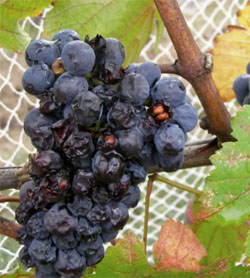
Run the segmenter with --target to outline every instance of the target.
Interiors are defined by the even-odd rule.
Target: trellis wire
[[[23,121],[25,116],[29,110],[38,105],[38,101],[34,98],[27,95],[23,90],[21,86],[21,78],[24,71],[27,67],[23,58],[23,53],[17,54],[0,48],[0,60],[1,64],[0,81],[0,144],[1,148],[0,155],[0,166],[9,166],[18,165],[26,161],[29,153],[34,151],[29,139],[24,133],[23,128]],[[213,46],[213,40],[216,35],[225,31],[227,25],[232,24],[237,24],[236,17],[236,11],[245,7],[247,0],[180,0],[178,1],[186,19],[189,27],[196,41],[203,52],[210,50]],[[151,255],[153,242],[156,240],[160,230],[160,226],[170,217],[176,220],[184,221],[186,208],[189,201],[192,196],[188,193],[159,182],[155,182],[150,203],[150,212],[148,242],[148,254]],[[149,41],[142,51],[139,58],[139,62],[152,60],[156,63],[170,63],[174,61],[176,57],[175,51],[167,34],[164,32],[163,37],[156,52],[154,51],[155,35],[152,34]],[[17,259],[21,247],[15,241],[4,236],[0,236],[0,274],[6,274],[15,268],[18,264]],[[208,173],[211,167],[201,167],[185,170],[180,170],[174,173],[161,173],[168,178],[195,188],[201,189],[204,185],[204,179]],[[130,211],[130,220],[121,234],[126,231],[132,231],[142,239],[143,232],[144,207],[146,187],[146,183],[141,185],[142,196],[139,205],[134,209]],[[40,37],[43,30],[43,19],[49,11],[47,8],[43,13],[42,17],[34,19],[27,17],[22,23],[22,28],[26,30],[29,29],[33,39]],[[5,203],[0,203],[0,214],[6,218],[14,220],[14,214],[15,204]],[[198,127],[188,136],[188,142],[206,139],[209,135]],[[188,96],[201,116],[203,110],[197,97],[192,90],[190,85],[186,83]],[[235,102],[233,101],[227,104],[230,113],[234,113],[235,109]],[[13,195],[18,192],[15,190],[9,190],[8,194]]]

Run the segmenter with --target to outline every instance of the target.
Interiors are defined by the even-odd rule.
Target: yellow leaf
[[[238,20],[241,25],[245,28],[249,30],[250,28],[250,16],[249,18],[250,12],[250,2],[248,2],[247,7],[244,9],[238,12]]]
[[[228,26],[228,32],[217,36],[214,41],[214,48],[212,52],[214,59],[214,69],[212,74],[217,88],[219,93],[221,97],[224,101],[229,101],[236,97],[232,88],[234,80],[241,74],[246,74],[246,67],[250,59],[250,4],[248,4],[246,8],[238,13],[238,20],[244,28],[235,26]]]

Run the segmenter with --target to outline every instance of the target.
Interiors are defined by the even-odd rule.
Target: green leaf
[[[224,143],[222,149],[215,154],[211,158],[212,163],[216,168],[212,171],[210,175],[206,180],[206,184],[204,188],[204,193],[201,198],[203,209],[207,211],[207,216],[212,216],[212,220],[220,225],[239,224],[243,222],[248,216],[250,212],[250,147],[250,105],[245,105],[243,110],[238,112],[231,122],[233,130],[232,135],[239,141]]]
[[[21,29],[20,24],[20,20],[25,18],[28,16],[38,16],[42,11],[42,9],[48,7],[53,0],[24,0],[20,1],[12,0],[0,1],[0,46],[9,49],[13,51],[21,50],[25,49],[29,42],[30,38],[28,34]]]
[[[97,1],[81,0],[57,0],[52,11],[45,17],[45,34],[50,40],[56,32],[62,29],[70,28],[78,32],[84,40],[85,35],[89,35],[90,38],[94,37],[97,33],[105,37],[114,37],[120,40],[126,48],[126,60],[125,64],[129,64],[134,61],[147,41],[153,29],[153,21],[156,10],[153,0],[142,0],[138,1],[132,0],[101,0]]]
[[[35,278],[35,272],[33,268],[30,272],[26,272],[22,270],[22,266],[20,265],[19,264],[19,268],[13,273],[8,274],[0,275],[0,278]]]
[[[125,278],[129,277],[153,277],[152,274],[156,272],[149,263],[148,265],[147,259],[144,252],[144,245],[134,236],[130,233],[127,233],[123,239],[118,239],[115,246],[108,247],[105,256],[104,260],[98,264],[96,270],[95,269],[96,274],[84,275],[89,278],[92,277],[100,278],[107,277],[111,278],[114,277]]]
[[[162,20],[161,19],[159,12],[157,11],[155,15],[156,23],[156,39],[154,49],[155,52],[159,51],[158,50],[159,45],[162,39],[163,34],[164,30],[164,25]]]
[[[195,233],[197,237],[202,244],[206,248],[208,255],[202,259],[202,265],[210,265],[214,263],[217,259],[233,262],[239,261],[244,253],[244,244],[249,227],[245,223],[240,226],[219,226],[218,224],[211,222],[204,222],[198,224],[194,226]]]
[[[249,259],[250,255],[250,231],[249,229],[247,236],[247,238],[245,244],[245,249],[246,247],[245,251],[245,254]]]

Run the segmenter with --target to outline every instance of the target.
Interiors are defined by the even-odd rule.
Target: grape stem
[[[184,191],[186,191],[197,196],[200,196],[202,193],[202,191],[196,189],[179,183],[168,179],[162,176],[155,174],[154,176],[154,180],[157,181],[162,182],[173,187],[180,189]]]
[[[231,135],[232,130],[230,124],[230,115],[227,110],[217,91],[211,74],[212,68],[208,68],[206,64],[207,56],[202,53],[198,47],[187,25],[183,15],[176,0],[154,0],[163,22],[177,53],[178,59],[172,68],[167,65],[165,67],[161,66],[162,70],[168,70],[172,71],[175,69],[177,73],[190,82],[197,94],[202,104],[208,118],[209,130],[218,137],[220,142],[233,141],[233,137]]]
[[[148,229],[149,213],[150,201],[150,197],[152,192],[153,186],[154,180],[155,182],[155,176],[157,175],[150,175],[149,177],[148,175],[147,189],[145,203],[144,223],[144,231],[143,235],[144,249],[146,255],[147,247],[147,241]]]

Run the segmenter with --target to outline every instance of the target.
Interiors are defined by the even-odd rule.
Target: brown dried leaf
[[[207,251],[197,239],[191,228],[179,222],[169,219],[162,225],[159,239],[154,243],[153,250],[153,255],[155,259],[157,268],[160,270],[166,270],[170,268],[174,268],[180,270],[193,271],[197,271],[201,270],[200,261],[203,256],[207,256]]]

